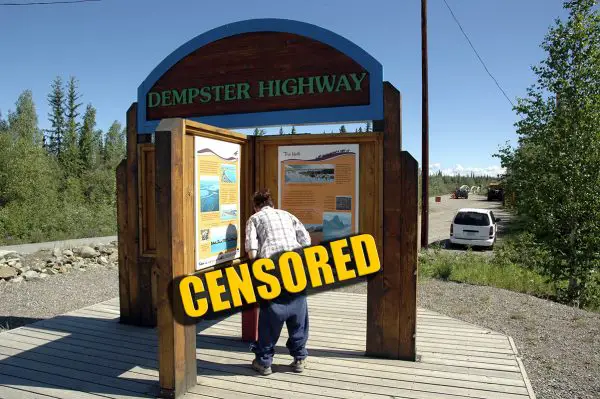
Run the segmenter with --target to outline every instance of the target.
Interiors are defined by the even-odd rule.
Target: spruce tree
[[[365,132],[371,132],[372,130],[371,121],[367,121],[366,125]]]
[[[79,136],[79,141],[78,145],[79,149],[79,156],[82,168],[86,171],[92,170],[94,167],[95,157],[97,149],[95,145],[95,128],[96,120],[95,122],[96,110],[91,104],[88,104],[83,117],[83,122]]]
[[[279,135],[284,135],[285,134],[282,126],[281,128],[280,126]]]
[[[50,153],[58,157],[59,157],[63,149],[63,139],[66,128],[65,123],[65,96],[62,79],[59,75],[54,80],[51,86],[52,90],[48,97],[50,108],[49,120],[51,123],[52,128],[48,130],[49,132],[49,143],[48,148]]]
[[[93,151],[94,163],[94,167],[97,168],[101,167],[104,161],[104,132],[100,129],[94,130]]]
[[[297,134],[296,131],[296,130],[295,126],[292,126],[291,134]]]
[[[341,125],[341,126],[339,130],[340,133],[347,133],[345,126],[346,125]]]
[[[67,99],[66,103],[66,129],[63,141],[63,150],[59,159],[67,176],[75,176],[79,175],[80,169],[80,162],[78,137],[79,123],[76,119],[79,115],[78,109],[82,104],[77,102],[80,97],[77,91],[77,83],[74,77],[71,77],[68,83]]]

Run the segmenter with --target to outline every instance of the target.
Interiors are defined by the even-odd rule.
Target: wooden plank
[[[516,357],[522,377],[527,389],[529,396],[530,399],[536,399],[536,396],[523,364],[521,359],[518,356]]]
[[[401,154],[401,176],[402,198],[400,202],[401,229],[400,242],[400,279],[398,285],[400,297],[398,335],[399,339],[398,346],[399,357],[403,359],[416,359],[416,342],[417,305],[418,251],[419,247],[418,238],[418,163],[408,152],[404,151]]]
[[[303,373],[299,375],[285,372],[284,365],[280,363],[275,365],[279,372],[275,372],[267,379],[255,378],[255,372],[245,365],[239,363],[239,359],[231,359],[223,357],[201,357],[199,361],[199,372],[204,374],[206,369],[217,372],[217,376],[232,382],[252,383],[252,385],[268,388],[274,388],[281,392],[289,395],[289,391],[328,396],[348,398],[374,398],[395,396],[417,393],[429,394],[433,397],[449,397],[443,395],[453,395],[465,397],[486,398],[504,398],[523,399],[527,397],[526,388],[495,386],[488,384],[485,389],[471,388],[467,386],[458,387],[440,384],[394,380],[371,378],[333,372],[324,372],[307,367]],[[490,390],[496,388],[515,392],[501,392]]]
[[[12,369],[7,373],[3,373],[0,369],[0,378],[2,385],[11,388],[20,390],[19,395],[15,396],[7,396],[2,399],[20,399],[25,396],[21,396],[23,391],[46,395],[52,397],[62,399],[94,399],[105,398],[105,396],[96,395],[75,389],[69,386],[65,387],[59,384],[61,381],[56,384],[47,379],[45,375],[40,375],[41,378],[37,379],[35,373],[25,372],[28,377],[33,377],[34,379],[23,378],[13,375],[14,369]]]
[[[384,251],[383,274],[384,280],[382,304],[384,313],[383,322],[383,344],[381,348],[386,355],[395,358],[415,360],[411,353],[401,353],[401,342],[400,329],[411,328],[401,321],[402,298],[404,289],[401,285],[401,272],[403,268],[401,256],[402,241],[402,215],[400,205],[404,199],[401,175],[402,169],[400,154],[400,140],[401,134],[400,127],[400,96],[398,91],[389,84],[384,83],[384,124],[383,128],[384,154],[384,175],[383,179],[384,195]]]
[[[374,393],[372,386],[377,386],[385,389],[376,393],[391,395],[398,395],[397,389],[416,390],[440,393],[448,393],[461,394],[461,389],[465,391],[471,390],[486,391],[493,393],[504,393],[522,395],[527,395],[527,391],[524,385],[519,386],[460,380],[428,376],[406,375],[401,373],[369,372],[370,370],[359,370],[352,368],[329,365],[325,366],[311,362],[301,377],[308,377],[307,382],[315,378],[322,380],[333,380],[344,384],[349,383],[358,384],[353,390],[365,393]],[[252,356],[245,356],[241,358],[239,353],[229,353],[221,351],[215,351],[210,354],[198,356],[200,367],[205,367],[203,363],[217,364],[226,364],[232,366],[240,366],[240,360],[250,363]],[[368,387],[360,389],[359,385]],[[462,393],[465,397],[467,392]]]
[[[140,238],[140,256],[156,257],[156,216],[155,185],[155,145],[151,143],[139,144],[140,164],[139,183],[139,202],[140,214],[139,218]]]
[[[184,169],[185,147],[184,137],[185,131],[184,122],[180,119],[162,121],[156,133],[156,180],[157,226],[161,226],[157,233],[158,290],[157,313],[158,318],[159,358],[159,381],[162,397],[178,397],[186,393],[195,382],[196,372],[195,368],[190,368],[187,359],[195,355],[190,349],[189,337],[191,333],[185,330],[195,329],[195,325],[181,325],[183,313],[179,306],[172,306],[172,301],[176,296],[176,279],[192,272],[185,257],[185,228],[184,218],[187,213],[185,209],[185,176]]]
[[[42,358],[35,359],[27,358],[21,355],[8,356],[4,354],[0,354],[0,364],[3,366],[12,366],[41,373],[47,373],[56,376],[72,378],[99,385],[98,391],[104,393],[117,394],[120,398],[129,393],[135,393],[141,396],[146,396],[154,392],[154,384],[151,382],[140,382],[133,380],[128,380],[114,375],[114,369],[112,375],[105,376],[98,373],[94,370],[84,370],[73,368],[69,362],[62,362],[62,364],[57,364],[57,362],[48,363]]]
[[[137,191],[137,169],[138,165],[137,152],[137,103],[133,103],[127,111],[126,120],[127,144],[127,217],[127,234],[125,248],[127,252],[126,257],[129,285],[129,289],[130,317],[123,321],[136,325],[141,324],[141,308],[143,299],[140,298],[139,286],[140,286],[138,265],[137,262],[138,250],[137,225],[137,204],[138,200]]]
[[[6,399],[11,397],[23,399],[41,399],[56,398],[56,396],[52,396],[44,395],[38,393],[32,392],[25,390],[14,388],[8,386],[0,385],[0,398]],[[0,380],[2,380],[3,376],[0,376]]]
[[[183,217],[181,220],[183,231],[183,264],[178,273],[178,276],[195,273],[196,250],[195,227],[195,203],[196,199],[195,182],[195,145],[194,136],[184,133],[183,140]],[[196,325],[192,324],[184,327],[185,340],[184,344],[185,348],[182,354],[185,362],[185,369],[190,371],[185,374],[187,380],[185,384],[188,389],[196,384],[196,358],[194,355],[196,348]],[[175,285],[172,289],[175,294],[179,290]]]
[[[119,305],[121,322],[126,323],[130,322],[130,302],[129,269],[130,263],[127,258],[129,253],[128,244],[129,237],[127,193],[127,160],[122,160],[117,167],[116,173],[117,195],[117,216],[118,238],[118,259],[119,289]]]
[[[159,78],[149,91],[159,95],[165,91],[170,95],[166,104],[153,104],[155,96],[150,97],[146,109],[148,120],[158,120],[166,118],[232,114],[359,105],[368,105],[370,101],[370,78],[365,68],[349,56],[329,45],[308,37],[286,32],[252,32],[234,35],[206,44],[182,58]],[[347,73],[353,90],[356,86],[348,74],[355,73],[359,76],[365,74],[357,90],[319,91],[317,84],[311,89],[306,86],[294,88],[296,79],[303,76],[304,84],[312,82],[308,77],[321,77],[325,75],[338,75]],[[188,88],[211,87],[212,100],[207,101],[176,101],[171,90],[176,90],[185,96]],[[248,84],[246,94],[238,91],[240,86],[237,82]],[[265,86],[261,89],[261,80]]]

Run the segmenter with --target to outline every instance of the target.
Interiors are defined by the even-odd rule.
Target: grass
[[[512,263],[500,262],[494,256],[483,256],[469,252],[447,252],[434,249],[433,251],[423,252],[420,257],[419,278],[432,278],[469,284],[491,286],[532,295],[543,298],[554,298],[556,293],[554,285],[547,281],[545,277],[532,270],[521,267]]]

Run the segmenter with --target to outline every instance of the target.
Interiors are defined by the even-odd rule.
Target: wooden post
[[[383,204],[383,256],[382,271],[369,279],[368,285],[367,314],[367,336],[366,355],[415,361],[416,357],[415,335],[416,327],[416,284],[418,205],[417,170],[412,159],[408,153],[401,153],[401,95],[390,83],[384,82],[384,121],[374,121],[374,131],[383,131],[383,177],[382,192]]]
[[[138,171],[139,160],[138,143],[150,142],[150,135],[137,135],[137,103],[133,103],[127,112],[127,140],[126,181],[121,188],[125,187],[126,196],[125,201],[126,207],[121,213],[124,217],[119,219],[119,224],[124,224],[124,227],[119,226],[119,231],[123,233],[119,237],[120,247],[124,252],[119,261],[120,278],[125,279],[119,285],[123,290],[119,300],[123,301],[128,298],[128,314],[121,314],[120,322],[129,324],[152,327],[156,326],[156,320],[152,300],[152,280],[151,273],[154,260],[141,257],[139,243],[140,238],[139,219],[140,215]],[[121,307],[125,306],[124,302]]]
[[[127,244],[129,235],[128,222],[127,183],[127,160],[122,160],[118,166],[116,172],[117,200],[118,240],[119,282],[120,323],[130,323],[130,298],[129,277],[127,256],[128,252]]]
[[[185,319],[181,307],[172,305],[178,296],[177,279],[194,272],[193,257],[193,249],[194,243],[190,236],[190,221],[193,217],[193,137],[186,137],[183,119],[162,120],[156,131],[156,187],[157,223],[160,227],[157,232],[157,264],[158,280],[157,317],[159,346],[158,351],[160,395],[166,398],[178,398],[185,394],[196,382],[196,325],[192,323],[182,324]]]

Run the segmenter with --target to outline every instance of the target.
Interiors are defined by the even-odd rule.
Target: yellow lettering
[[[306,275],[303,268],[303,264],[301,256],[297,253],[292,251],[282,254],[279,260],[279,266],[284,286],[287,291],[291,293],[297,293],[306,289],[307,281]],[[292,265],[297,282],[295,285],[293,280],[292,271],[290,267],[290,260],[292,261]]]
[[[222,269],[218,269],[206,273],[205,275],[208,291],[210,295],[210,299],[212,306],[213,311],[216,312],[223,310],[231,309],[231,304],[227,301],[223,301],[221,295],[227,291],[224,286],[218,284],[217,280],[223,277]]]
[[[347,270],[346,265],[351,259],[350,254],[344,254],[342,249],[348,246],[347,239],[341,239],[330,243],[330,247],[332,252],[337,275],[340,281],[356,278],[356,273],[352,270]]]
[[[252,272],[255,278],[259,281],[266,284],[257,287],[257,295],[264,300],[270,300],[278,297],[281,293],[281,287],[278,279],[274,276],[266,272],[266,270],[274,270],[275,266],[272,260],[267,258],[259,258],[252,265]]]
[[[243,305],[241,296],[243,296],[247,303],[255,303],[256,299],[249,270],[248,265],[245,263],[240,265],[240,271],[242,276],[240,277],[234,269],[234,267],[229,267],[225,269],[226,276],[229,286],[230,292],[234,307],[238,307]]]
[[[184,277],[180,282],[179,287],[184,309],[187,315],[191,317],[202,317],[208,310],[208,301],[204,298],[196,299],[197,310],[194,304],[194,294],[205,291],[202,280],[197,276],[191,276]],[[191,291],[193,286],[193,292]]]
[[[377,251],[377,247],[374,239],[369,233],[356,236],[350,237],[351,246],[359,276],[362,276],[374,273],[380,270],[381,266],[379,257]],[[365,257],[364,247],[366,248],[367,256]],[[367,266],[367,258],[371,262]]]
[[[320,287],[323,284],[321,280],[320,270],[322,270],[324,276],[325,284],[331,284],[335,282],[331,266],[327,263],[329,259],[326,248],[322,246],[305,247],[304,252],[312,288]]]

